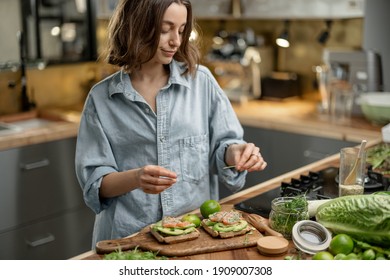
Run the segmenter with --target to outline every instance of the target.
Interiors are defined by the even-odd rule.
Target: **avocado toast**
[[[205,231],[208,232],[211,236],[215,237],[228,238],[243,235],[248,232],[252,230],[252,228],[248,223],[242,216],[240,212],[233,210],[229,211],[223,211],[217,212],[211,215],[210,215],[208,219],[203,219],[201,224]]]
[[[200,234],[196,228],[195,224],[191,223],[187,221],[183,221],[179,218],[167,216],[160,221],[150,226],[151,233],[159,242],[172,244],[192,240],[198,238]]]

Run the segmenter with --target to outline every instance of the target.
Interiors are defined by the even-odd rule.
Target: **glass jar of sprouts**
[[[271,211],[269,217],[269,223],[271,228],[276,231],[282,234],[285,238],[290,239],[292,238],[292,230],[295,223],[302,220],[309,220],[308,205],[305,195],[301,196],[289,197],[279,197],[272,200],[271,207]]]

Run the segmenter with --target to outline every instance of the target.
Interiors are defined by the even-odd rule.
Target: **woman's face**
[[[155,63],[164,64],[168,64],[172,61],[173,57],[179,48],[181,44],[182,40],[182,36],[185,26],[187,22],[187,10],[185,6],[176,3],[172,3],[168,8],[165,13],[163,18],[162,27],[159,44],[155,55],[152,60]]]

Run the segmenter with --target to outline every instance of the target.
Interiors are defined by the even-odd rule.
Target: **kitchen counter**
[[[241,124],[250,126],[287,132],[291,132],[306,135],[319,136],[341,140],[359,142],[363,139],[372,140],[376,140],[381,138],[381,127],[373,125],[362,117],[353,117],[350,124],[336,124],[331,122],[328,117],[317,113],[316,109],[317,103],[312,101],[307,101],[299,99],[292,99],[294,100],[274,101],[254,100],[239,104],[232,103]],[[51,119],[56,121],[45,127],[31,129],[17,133],[0,136],[0,150],[2,150],[76,136],[81,112],[83,105],[79,104],[68,108],[52,108],[39,110],[38,115],[43,118]]]
[[[307,175],[310,170],[316,172],[328,167],[338,167],[339,159],[339,155],[336,154],[316,162],[286,173],[267,181],[244,190],[220,200],[220,205],[231,206],[238,203],[280,186],[282,182],[287,182],[294,178],[298,179],[300,175],[305,174]],[[295,251],[295,246],[290,239],[289,249],[286,254],[277,256],[266,256],[259,253],[256,247],[252,247],[240,249],[228,250],[221,251],[210,253],[205,253],[175,258],[175,259],[194,260],[240,260],[249,259],[253,260],[276,259],[283,259],[287,255],[292,255]],[[98,254],[94,250],[86,252],[71,259],[84,260],[98,260],[102,259],[104,255]],[[370,141],[367,147],[375,145],[382,142],[378,140],[376,141]],[[199,213],[198,209],[190,213]]]
[[[37,119],[48,120],[49,122],[45,125],[37,127],[27,128],[17,132],[13,132],[6,135],[0,135],[0,151],[15,148],[47,142],[64,139],[77,136],[80,116],[80,112],[68,110],[53,109],[49,110],[34,111],[8,116],[0,116],[0,122],[3,122],[12,124],[19,121]]]
[[[321,114],[317,113],[317,102],[308,100],[295,99],[280,101],[254,100],[242,104],[238,103],[233,103],[234,109],[242,124],[255,127],[295,133],[329,138],[354,142],[359,142],[363,139],[374,140],[381,137],[381,127],[372,124],[363,117],[356,116],[351,118],[350,123],[341,124],[331,121],[329,115]]]

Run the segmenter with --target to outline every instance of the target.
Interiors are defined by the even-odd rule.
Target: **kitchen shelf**
[[[269,20],[286,20],[303,19],[308,20],[331,19],[339,19],[364,18],[364,10],[365,0],[198,0],[192,2],[195,17],[198,19],[211,20],[227,20],[246,19]]]

